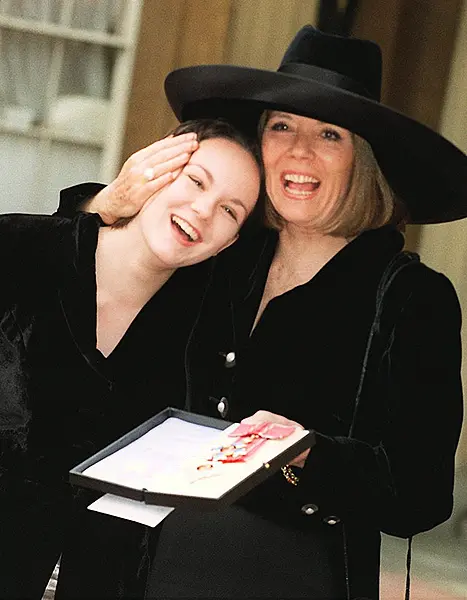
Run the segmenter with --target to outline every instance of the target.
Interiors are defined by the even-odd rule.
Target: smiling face
[[[146,204],[136,219],[139,224],[146,245],[155,261],[166,268],[176,268],[199,262],[216,254],[236,240],[240,228],[254,207],[259,194],[260,179],[259,168],[253,156],[244,148],[234,141],[222,138],[213,138],[204,140],[175,180],[166,186]]]
[[[266,176],[266,188],[273,207],[286,222],[315,230],[347,195],[352,175],[354,156],[354,149],[352,135],[348,130],[313,119],[292,114],[272,111],[269,116],[264,129],[262,140],[262,150]]]

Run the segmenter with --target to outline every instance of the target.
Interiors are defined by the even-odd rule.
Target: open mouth
[[[198,231],[189,223],[183,219],[176,215],[171,215],[171,221],[173,225],[183,238],[187,241],[193,243],[200,241],[201,237]]]
[[[305,198],[314,194],[320,186],[321,181],[314,177],[307,175],[295,173],[285,173],[283,176],[283,184],[285,191],[289,194],[297,197],[298,198]]]

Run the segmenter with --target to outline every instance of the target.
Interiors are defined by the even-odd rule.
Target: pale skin
[[[347,239],[322,233],[319,226],[320,218],[328,212],[340,198],[347,194],[353,166],[354,155],[352,134],[345,129],[306,117],[274,111],[270,115],[263,134],[262,149],[266,178],[266,188],[272,204],[284,221],[275,255],[270,268],[261,303],[253,327],[253,331],[271,300],[310,280],[348,243]],[[131,167],[124,175],[120,174],[115,181],[89,203],[87,209],[101,214],[106,222],[112,222],[122,215],[136,213],[148,197],[163,186],[186,161],[187,146],[192,140],[176,142],[166,138],[131,157]],[[260,410],[243,421],[251,424],[265,421],[302,427],[304,426],[278,414]],[[147,166],[156,167],[157,174],[151,183],[141,183],[141,174]],[[288,464],[303,468],[310,450],[306,450]]]
[[[244,148],[232,140],[223,138],[210,138],[201,142],[186,165],[159,190],[153,193],[138,213],[124,228],[100,228],[96,254],[97,308],[96,346],[104,356],[109,356],[141,309],[178,268],[201,262],[218,253],[236,241],[239,229],[255,205],[259,192],[260,181],[259,168],[253,156]],[[122,179],[128,186],[128,175]],[[140,190],[141,183],[134,188]]]
[[[188,161],[191,155],[198,147],[195,133],[189,133],[176,136],[169,136],[150,145],[136,152],[127,159],[116,179],[108,185],[91,201],[84,205],[83,209],[93,212],[97,206],[101,217],[105,224],[113,224],[117,218],[134,216],[151,196],[175,179],[180,170]],[[152,179],[147,177],[148,169],[152,169]]]

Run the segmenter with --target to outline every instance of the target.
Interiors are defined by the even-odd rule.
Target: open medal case
[[[151,504],[175,507],[189,504],[197,508],[219,508],[235,501],[301,453],[314,445],[315,437],[312,431],[284,427],[285,434],[278,432],[282,426],[272,426],[271,434],[248,435],[248,426],[241,425],[172,408],[167,408],[72,469],[70,473],[70,482],[74,485]]]

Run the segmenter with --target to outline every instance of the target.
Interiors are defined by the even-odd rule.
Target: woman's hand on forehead
[[[130,156],[124,164],[116,179],[99,192],[85,209],[91,212],[98,212],[106,224],[112,224],[120,218],[133,217],[151,197],[169,183],[174,180],[198,146],[195,133],[187,133],[182,135],[166,137],[138,151]]]

